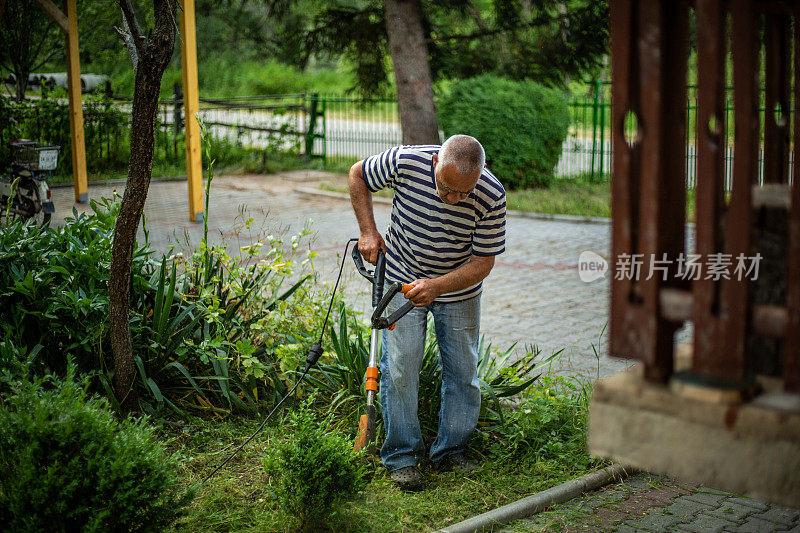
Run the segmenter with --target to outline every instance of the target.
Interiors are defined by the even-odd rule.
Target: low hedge
[[[124,419],[118,422],[105,399],[87,396],[85,387],[73,381],[74,366],[66,380],[50,378],[21,382],[14,393],[0,396],[0,531],[160,531],[184,513],[192,495],[178,483],[178,458],[165,454],[164,446],[154,438],[153,429],[143,420]]]
[[[547,88],[532,81],[513,81],[489,75],[454,82],[448,94],[439,98],[437,105],[439,120],[446,137],[456,134],[472,135],[481,141],[486,151],[488,165],[508,190],[515,190],[533,187],[546,187],[551,183],[569,127],[569,111],[563,94],[556,90]]]

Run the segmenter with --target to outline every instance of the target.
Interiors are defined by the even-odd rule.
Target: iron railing
[[[287,150],[337,163],[350,163],[402,143],[396,100],[379,98],[365,99],[332,94],[298,93],[294,94],[202,99],[199,114],[215,139],[255,150]],[[571,97],[568,102],[571,123],[555,173],[558,177],[587,175],[596,180],[610,176],[612,165],[612,105],[609,82],[590,82],[583,93]],[[129,121],[130,99],[118,99],[111,106],[91,104],[85,111],[88,162],[91,169],[98,171],[124,168],[128,150],[123,122]],[[174,98],[160,100],[154,161],[178,167],[185,162],[182,103],[180,93],[178,89]],[[685,171],[687,189],[696,187],[697,146],[697,91],[695,85],[688,85],[686,95],[686,138]],[[724,143],[724,187],[730,192],[733,164],[733,113],[732,88],[728,88],[720,126]],[[54,125],[48,118],[49,127],[36,125],[36,117],[40,115],[33,105],[5,107],[21,120],[29,121],[32,127],[23,129],[45,132],[60,128],[64,130],[58,139],[34,139],[56,143],[69,138],[66,101]],[[625,132],[631,139],[637,134],[638,126],[632,116],[625,118]],[[761,143],[763,147],[763,125],[767,116],[763,88],[760,103]],[[763,180],[763,149],[759,149],[759,179]],[[0,126],[0,140],[13,134],[9,127]],[[65,160],[60,172],[69,172],[69,152],[65,151]],[[790,154],[789,181],[793,181],[793,150]],[[788,114],[791,122],[795,111],[793,107]],[[781,110],[772,110],[779,119]]]

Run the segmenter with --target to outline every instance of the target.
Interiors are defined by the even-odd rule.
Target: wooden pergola
[[[185,120],[185,136],[189,201],[189,217],[192,222],[202,221],[203,210],[202,173],[199,127],[196,117],[199,107],[194,0],[179,0],[180,8],[181,53]],[[52,0],[37,0],[43,10],[58,26],[64,34],[66,51],[72,161],[74,182],[75,202],[84,203],[88,201],[88,192],[80,72],[76,0],[63,0],[63,11],[56,6]],[[6,0],[0,0],[0,19],[4,11]]]
[[[609,354],[640,361],[631,371],[598,381],[594,386],[589,423],[589,449],[594,454],[655,472],[661,472],[791,507],[800,507],[800,166],[800,1],[790,0],[610,0],[612,75],[612,264]],[[686,154],[690,141],[697,145],[696,223],[687,227]],[[691,129],[686,114],[691,30],[696,27],[697,121]],[[693,326],[692,342],[676,346],[675,332],[689,321]],[[729,195],[724,186],[725,158],[732,149],[733,183]],[[726,103],[732,97],[734,113],[726,118]],[[626,124],[636,123],[635,133],[626,135]],[[694,231],[694,248],[686,241]]]

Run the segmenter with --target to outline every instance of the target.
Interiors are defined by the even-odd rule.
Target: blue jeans
[[[464,443],[477,425],[481,399],[479,382],[477,377],[479,325],[480,319],[480,295],[467,300],[450,303],[434,303],[426,307],[416,307],[398,321],[394,330],[384,330],[382,340],[383,353],[380,363],[381,374],[380,397],[386,438],[380,452],[383,463],[389,471],[416,465],[426,452],[418,419],[418,399],[419,377],[425,342],[428,312],[432,312],[439,349],[439,362],[442,372],[441,405],[437,438],[431,446],[429,455],[432,462],[437,463],[450,454],[462,452]],[[408,300],[399,293],[389,304],[386,314],[392,313]]]

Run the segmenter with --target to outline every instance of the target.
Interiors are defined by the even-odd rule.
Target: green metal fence
[[[402,140],[396,102],[388,99],[365,100],[340,96],[323,95],[318,97],[320,113],[312,153],[330,160],[351,162],[400,144]],[[562,155],[555,171],[557,176],[587,175],[596,180],[611,175],[612,115],[611,83],[607,82],[590,82],[583,93],[572,97],[568,103],[571,119],[571,125],[562,149]],[[696,184],[697,140],[697,98],[695,85],[687,87],[686,118],[686,186],[693,189]],[[721,127],[726,144],[725,157],[725,188],[730,191],[732,181],[733,157],[733,122],[734,112],[732,87],[726,93],[726,103]],[[626,138],[633,139],[637,131],[636,117],[631,114],[625,120]],[[767,114],[762,98],[760,117],[762,131],[766,119],[781,119],[778,109]],[[759,156],[759,180],[763,181],[763,149]],[[792,176],[791,165],[794,157],[793,152],[790,156],[790,180]],[[795,110],[791,109],[788,118],[791,122]]]
[[[310,101],[312,107],[316,104],[319,114],[315,124],[312,120],[308,129],[313,135],[313,144],[307,152],[313,157],[321,157],[328,161],[350,163],[400,144],[402,144],[402,132],[400,128],[397,102],[392,99],[365,99],[335,95],[312,95]]]
[[[315,157],[321,157],[329,161],[349,163],[403,143],[396,100],[387,99],[362,99],[337,95],[313,95],[311,101],[316,101],[319,116],[313,128],[313,145],[308,153]],[[611,146],[610,131],[611,111],[608,84],[598,82],[587,85],[587,93],[570,99],[569,106],[572,124],[562,149],[562,155],[555,173],[560,176],[586,174],[596,177],[610,173],[611,163]]]
[[[202,100],[200,113],[215,138],[254,150],[288,150],[333,162],[350,163],[403,143],[396,100],[387,99],[363,99],[341,95],[301,93],[297,94]],[[593,82],[585,85],[585,91],[570,98],[568,105],[572,122],[555,173],[559,176],[587,175],[595,179],[608,177],[611,172],[611,88],[608,82]],[[103,163],[108,168],[112,154],[120,167],[126,158],[127,139],[120,131],[120,124],[127,123],[131,103],[119,99],[110,106],[117,119],[111,121],[98,115],[90,102],[85,104],[87,121],[87,154],[91,157],[90,166]],[[178,96],[160,103],[156,144],[156,160],[168,164],[180,165],[184,159],[182,104]],[[696,185],[697,108],[696,87],[690,85],[687,91],[686,114],[687,129],[686,184],[690,189]],[[733,158],[733,91],[729,88],[721,127],[726,144],[725,156],[725,185],[730,190]],[[68,126],[66,120],[49,120],[51,132],[47,136],[52,139],[69,139]],[[765,120],[793,120],[794,109],[790,109],[789,116],[780,116],[780,110],[765,111],[763,96],[760,114],[762,137]],[[0,123],[0,139],[21,136],[25,131],[12,131],[11,125],[23,122],[3,119]],[[626,138],[633,138],[637,129],[634,115],[626,118]],[[10,103],[0,106],[0,116],[9,116],[16,108]],[[763,176],[763,150],[759,156],[759,175]],[[65,180],[70,166],[64,165]],[[789,173],[792,180],[792,152]],[[58,116],[66,116],[66,108]]]

